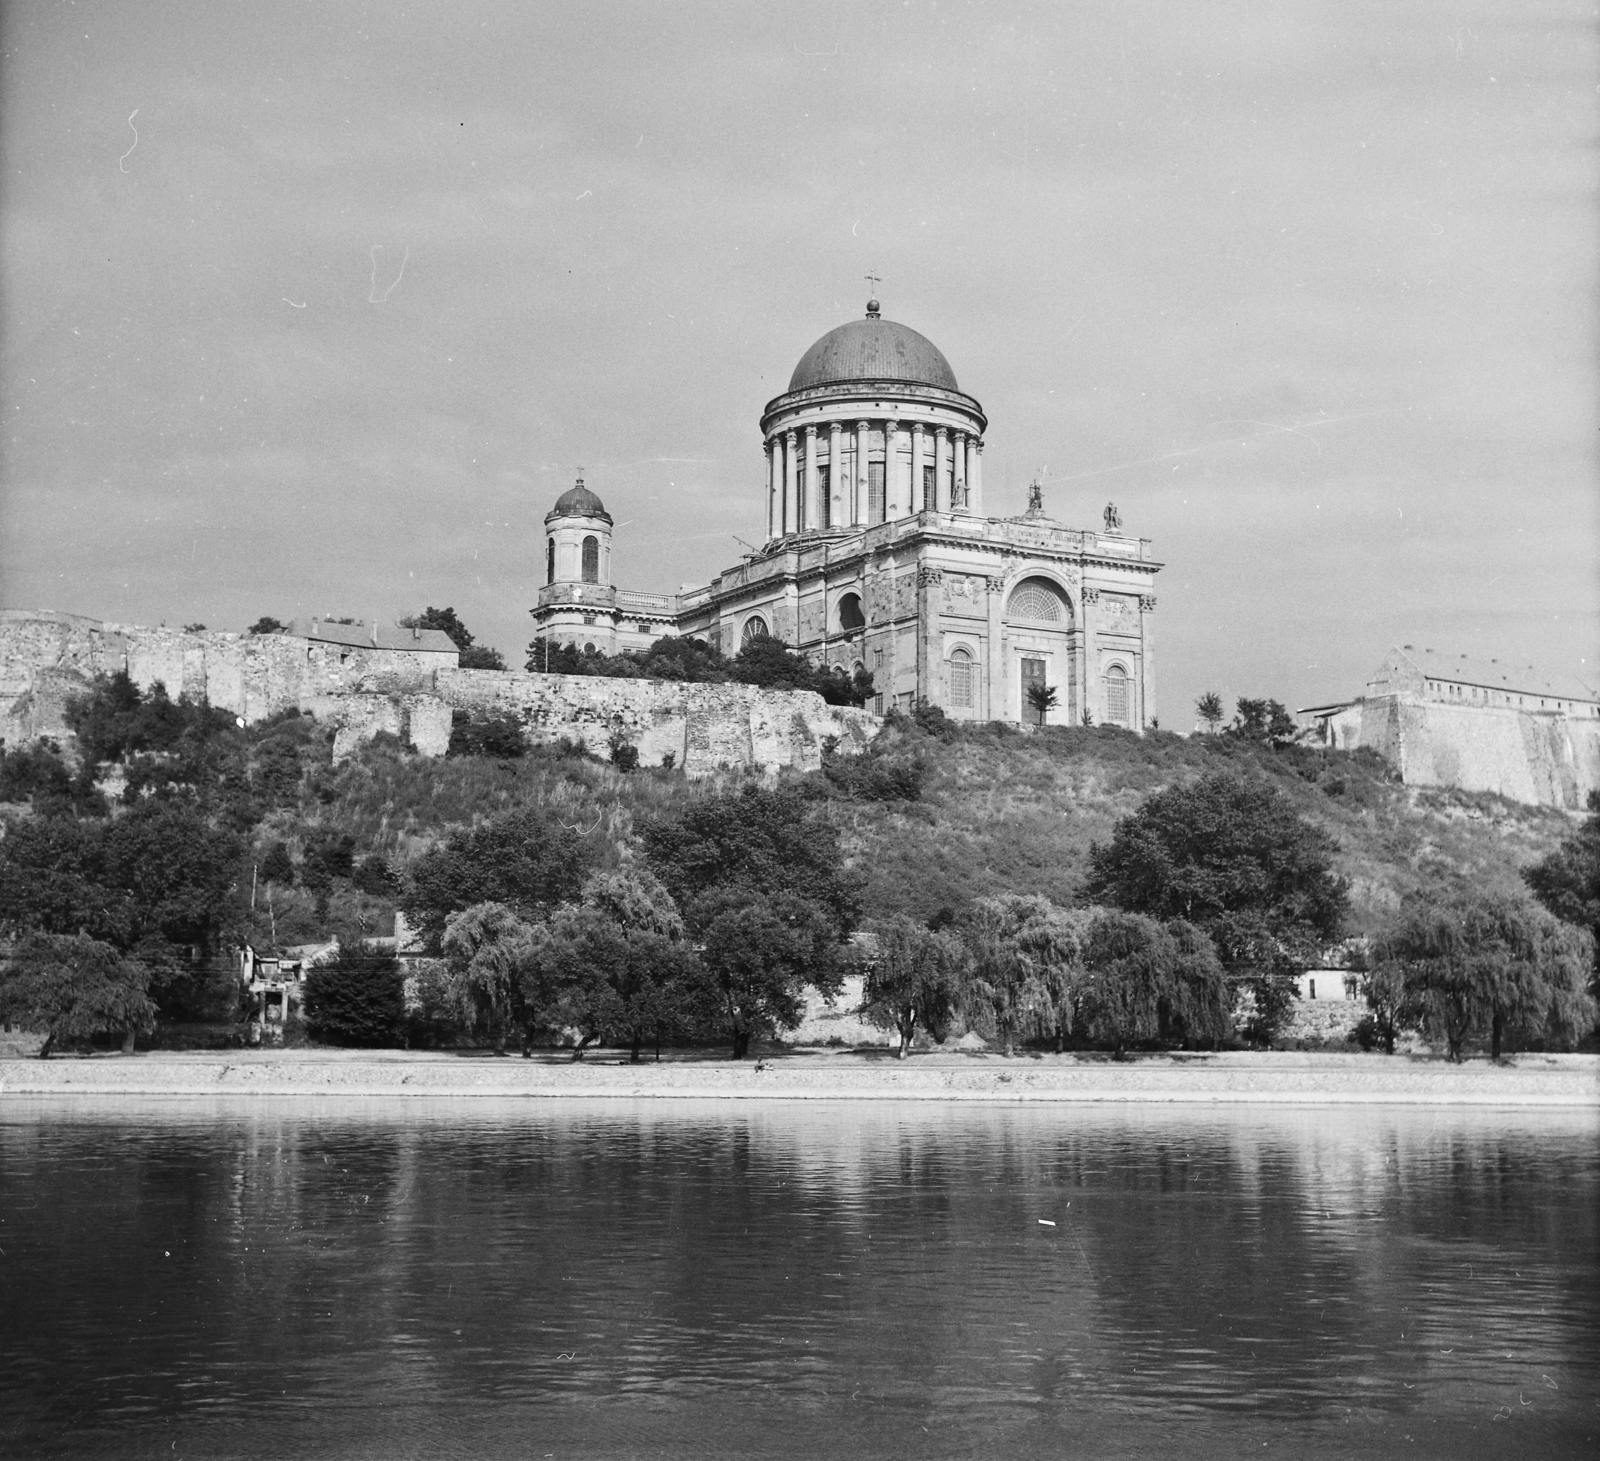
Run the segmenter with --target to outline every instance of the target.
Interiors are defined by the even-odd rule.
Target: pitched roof
[[[1572,700],[1597,701],[1600,697],[1594,688],[1573,676],[1550,676],[1536,667],[1520,665],[1510,661],[1403,646],[1393,651],[1393,655],[1428,678],[1489,688],[1514,693]]]
[[[443,630],[413,629],[395,624],[385,624],[375,620],[346,624],[315,617],[295,619],[283,633],[317,642],[342,645],[355,648],[457,654],[457,646]]]

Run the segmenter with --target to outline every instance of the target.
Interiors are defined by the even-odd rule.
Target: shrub
[[[452,712],[452,728],[447,750],[448,757],[472,755],[501,759],[516,759],[527,755],[528,743],[521,722],[511,712],[493,712],[473,714],[457,709]]]
[[[318,1041],[337,1045],[375,1047],[399,1044],[405,1015],[403,980],[399,964],[393,953],[367,942],[341,947],[331,961],[313,968],[307,976],[305,994],[305,1017],[309,1033]]]

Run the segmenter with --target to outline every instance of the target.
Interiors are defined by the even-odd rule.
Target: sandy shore
[[[1600,1057],[1588,1055],[1522,1056],[1499,1066],[1480,1060],[1456,1067],[1439,1060],[1371,1055],[1266,1053],[1152,1057],[1116,1063],[1103,1058],[924,1055],[904,1061],[852,1052],[800,1051],[742,1062],[693,1059],[630,1065],[607,1053],[575,1063],[566,1058],[525,1060],[432,1053],[325,1051],[318,1050],[75,1057],[0,1061],[0,1095],[369,1096],[1074,1102],[1600,1106]]]

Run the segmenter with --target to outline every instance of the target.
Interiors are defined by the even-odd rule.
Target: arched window
[[[845,633],[864,627],[865,620],[860,597],[854,593],[846,593],[839,599],[837,611],[839,631]]]
[[[1126,726],[1129,722],[1128,674],[1121,665],[1111,665],[1106,674],[1106,718],[1111,723]]]
[[[599,542],[597,536],[589,535],[582,540],[582,580],[587,583],[597,583],[599,578]]]
[[[974,660],[969,651],[958,647],[950,654],[950,683],[951,703],[953,708],[971,710],[974,706]]]
[[[1030,578],[1017,585],[1007,601],[1006,616],[1011,619],[1054,624],[1070,618],[1070,607],[1056,588],[1043,579]]]
[[[553,583],[555,579],[556,567],[556,553],[554,539],[547,539],[547,584]]]
[[[741,646],[747,645],[756,640],[768,637],[769,629],[764,619],[758,615],[753,615],[744,624],[741,635]]]

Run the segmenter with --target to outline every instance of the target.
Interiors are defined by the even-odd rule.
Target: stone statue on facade
[[[1026,515],[1030,517],[1041,517],[1045,515],[1045,511],[1042,498],[1042,486],[1037,477],[1030,485]]]
[[[1108,503],[1104,511],[1104,530],[1108,533],[1120,533],[1122,529],[1122,521],[1116,503]]]

